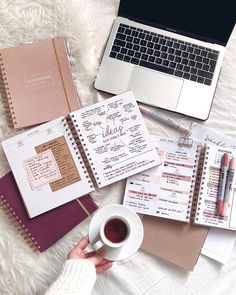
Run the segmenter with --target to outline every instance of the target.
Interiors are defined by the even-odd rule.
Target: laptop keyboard
[[[122,24],[120,24],[109,55],[110,57],[144,67],[179,77],[211,86],[212,79],[219,53],[218,51],[194,44],[152,32]]]

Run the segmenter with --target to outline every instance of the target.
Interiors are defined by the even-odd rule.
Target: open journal
[[[139,213],[177,220],[188,222],[191,220],[196,224],[221,228],[236,230],[236,195],[233,188],[230,197],[228,215],[223,217],[217,214],[216,210],[217,194],[219,185],[221,161],[222,156],[226,151],[232,158],[232,150],[212,145],[203,145],[194,141],[192,147],[180,146],[176,140],[153,137],[154,143],[162,160],[162,164],[156,167],[128,178],[127,180],[123,204],[129,207]]]
[[[30,217],[33,217],[88,193],[93,191],[95,187],[103,187],[132,175],[160,164],[160,160],[142,117],[134,96],[132,92],[128,92],[71,113],[66,117],[61,117],[1,142]]]

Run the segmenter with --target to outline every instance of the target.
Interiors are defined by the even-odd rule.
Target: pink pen
[[[233,184],[235,171],[236,165],[236,158],[234,157],[231,158],[229,165],[229,169],[226,182],[226,186],[225,190],[224,201],[223,205],[222,216],[228,216],[229,201],[231,193],[233,189]]]

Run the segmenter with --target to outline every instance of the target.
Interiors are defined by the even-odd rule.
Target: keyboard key
[[[192,53],[194,50],[195,49],[191,46],[188,46],[187,48],[187,52]]]
[[[196,63],[194,61],[190,60],[188,63],[188,64],[190,67],[194,67]]]
[[[169,74],[173,74],[174,72],[174,70],[170,68],[165,67],[161,65],[148,62],[144,61],[141,60],[139,65],[145,67],[155,70],[163,72]]]
[[[161,46],[161,51],[166,52],[167,52],[168,47],[166,46]]]
[[[134,51],[132,50],[128,50],[128,54],[127,52],[128,56],[134,56]]]
[[[160,64],[162,63],[162,59],[160,58],[156,58],[155,63]]]
[[[175,58],[175,62],[178,63],[182,62],[181,61],[181,58],[177,56]]]
[[[160,51],[155,50],[154,52],[154,56],[159,57],[160,55]]]
[[[188,63],[188,60],[184,58],[182,60],[182,64],[185,65],[189,64]]]
[[[126,39],[126,35],[125,34],[117,33],[115,38],[117,39],[124,40]]]
[[[173,41],[167,41],[166,45],[170,47],[173,45]]]
[[[204,82],[204,78],[200,77],[197,77],[197,82],[202,83]]]
[[[146,53],[147,49],[146,47],[141,47],[140,50],[140,52],[145,53]]]
[[[181,44],[179,49],[183,51],[185,51],[187,47],[186,45],[182,44]]]
[[[188,66],[184,66],[183,69],[184,72],[189,72],[190,71],[190,67]]]
[[[127,49],[126,48],[122,48],[121,51],[122,54],[126,54],[127,53]]]
[[[156,36],[153,36],[152,41],[152,42],[157,43],[159,40],[160,39]]]
[[[112,51],[116,52],[120,52],[120,47],[118,46],[113,45],[112,47]]]
[[[109,56],[113,58],[116,58],[117,53],[115,52],[113,52],[111,51]]]
[[[174,62],[170,62],[169,66],[172,68],[175,68],[176,67],[176,63]]]
[[[134,37],[137,37],[138,35],[138,31],[132,31],[131,35]]]
[[[183,77],[183,72],[178,70],[175,70],[174,75],[178,77]]]
[[[114,45],[117,45],[123,47],[125,46],[126,42],[123,41],[118,39],[115,39],[114,41]]]
[[[190,71],[190,73],[195,75],[197,73],[197,69],[195,68],[191,68]]]
[[[181,56],[184,58],[187,58],[188,57],[188,53],[186,52],[182,52]]]
[[[126,39],[127,42],[132,42],[133,41],[133,37],[131,36],[127,36]]]
[[[219,59],[218,58],[218,54],[213,53],[209,52],[208,53],[208,58],[215,60]]]
[[[198,69],[202,69],[202,64],[198,62],[196,64],[196,68]]]
[[[130,35],[131,34],[131,30],[130,29],[126,29],[125,32],[126,35]]]
[[[165,45],[166,44],[166,40],[164,39],[160,39],[159,43],[162,45]]]
[[[209,67],[210,69],[209,65],[204,64],[202,68],[202,70],[207,71],[209,71]]]
[[[205,64],[208,64],[209,63],[209,59],[207,58],[203,58],[202,62]]]
[[[125,30],[126,29],[120,26],[118,29],[119,34],[120,33],[123,33]]]
[[[185,72],[183,76],[183,78],[188,79],[190,78],[190,74]]]
[[[181,51],[179,50],[175,50],[175,55],[177,56],[181,56]]]
[[[129,28],[129,26],[125,24],[120,24],[119,27]]]
[[[133,45],[133,50],[138,51],[139,51],[140,47],[139,45]]]
[[[177,70],[181,70],[182,72],[183,66],[182,64],[177,64],[176,68]]]
[[[143,40],[141,40],[140,45],[145,46],[147,45],[147,41]]]
[[[207,51],[203,50],[202,50],[200,54],[201,56],[206,57],[208,53]]]
[[[169,61],[173,61],[174,59],[174,55],[169,54],[167,58]]]
[[[133,45],[132,43],[126,43],[126,48],[131,49],[132,49]]]
[[[154,49],[159,50],[160,50],[161,46],[159,44],[155,44]]]
[[[190,80],[195,81],[197,80],[197,76],[195,75],[190,75]]]
[[[136,65],[139,64],[139,60],[136,58],[131,58],[131,63],[136,64]]]
[[[135,52],[134,57],[139,58],[141,57],[141,53],[139,52]]]
[[[137,28],[138,33],[139,32],[143,32],[143,29]]]
[[[144,39],[145,35],[144,33],[139,33],[138,37],[141,39]]]
[[[190,60],[195,60],[195,56],[196,57],[194,54],[190,53],[188,57]]]
[[[155,57],[153,56],[149,56],[148,59],[148,61],[152,62],[153,64],[155,60]]]
[[[147,52],[147,54],[152,55],[154,51],[153,49],[149,49],[148,47]]]
[[[140,42],[141,41],[137,38],[134,38],[133,43],[135,44],[139,44]]]
[[[152,36],[148,34],[147,36],[146,34],[145,40],[150,41],[151,41],[152,37]]]
[[[173,48],[178,49],[179,49],[180,45],[180,44],[176,42],[173,44]]]
[[[196,56],[196,59],[194,59],[198,62],[202,62],[202,57],[200,56]]]
[[[142,54],[141,59],[143,60],[147,60],[148,59],[148,55],[146,54]]]
[[[169,65],[169,61],[165,60],[163,60],[162,65],[168,67]]]
[[[168,48],[168,53],[173,54],[175,50],[172,48]]]
[[[211,84],[211,80],[207,79],[205,79],[204,81],[204,85],[205,84],[210,86]]]
[[[123,60],[124,56],[123,54],[117,54],[117,57],[115,57],[119,60]]]
[[[198,70],[197,73],[199,76],[209,79],[212,79],[213,78],[213,74],[202,70]]]
[[[147,47],[152,48],[154,47],[154,43],[152,42],[148,42],[147,45]]]
[[[130,56],[125,56],[123,60],[127,62],[130,62],[131,58]]]
[[[163,52],[161,54],[161,58],[166,59],[167,58],[167,54]]]

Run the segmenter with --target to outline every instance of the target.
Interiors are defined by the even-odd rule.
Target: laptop
[[[209,0],[205,1],[201,0],[190,4],[187,0],[178,1],[136,0],[120,0],[118,16],[115,20],[107,43],[95,83],[95,88],[112,94],[116,94],[132,89],[138,101],[153,106],[179,113],[205,121],[209,116],[212,103],[223,60],[225,47],[235,24],[235,12],[232,0],[226,3]]]

